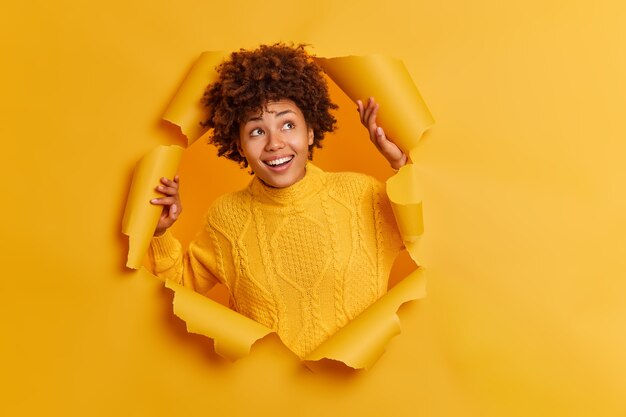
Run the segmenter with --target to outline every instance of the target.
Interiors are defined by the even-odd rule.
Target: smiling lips
[[[286,156],[273,159],[265,161],[263,161],[266,165],[272,168],[275,168],[283,166],[290,162],[295,156],[293,155],[289,155],[291,156]]]

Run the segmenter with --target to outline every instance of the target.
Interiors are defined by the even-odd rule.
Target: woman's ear
[[[309,127],[308,128],[308,144],[309,146],[313,145],[314,141],[314,132],[313,128]]]

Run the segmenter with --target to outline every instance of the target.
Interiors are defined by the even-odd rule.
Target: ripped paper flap
[[[338,86],[355,102],[359,100],[366,102],[369,97],[374,97],[380,108],[377,117],[378,124],[384,128],[387,135],[395,143],[408,155],[417,145],[422,134],[435,123],[430,112],[402,61],[383,55],[369,55],[367,56],[352,56],[332,58],[315,58],[315,60]]]
[[[174,291],[175,296],[173,302],[175,315],[185,321],[188,332],[204,335],[214,340],[214,346],[216,353],[231,360],[235,360],[249,354],[251,346],[258,340],[271,333],[270,329],[188,288],[167,280],[166,287]]]
[[[206,109],[202,104],[202,98],[206,87],[217,79],[217,73],[215,69],[223,60],[227,53],[220,51],[210,51],[202,53],[195,62],[164,113],[162,118],[180,127],[182,133],[188,138],[188,146],[206,133],[207,129],[200,124],[206,119]]]
[[[163,208],[149,203],[151,199],[164,196],[155,190],[160,181],[161,177],[173,178],[177,171],[182,155],[183,148],[175,145],[157,147],[143,157],[138,163],[134,172],[122,223],[122,232],[129,237],[129,249],[126,267],[137,269],[142,265]]]
[[[392,205],[397,224],[405,244],[417,242],[424,231],[422,204],[422,199],[417,177],[417,171],[415,165],[411,164],[407,164],[400,169],[397,174],[387,180],[387,193]]]

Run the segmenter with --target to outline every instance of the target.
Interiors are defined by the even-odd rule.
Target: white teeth
[[[269,161],[266,161],[266,164],[272,166],[276,166],[285,163],[289,161],[294,157],[290,156],[289,157],[285,157]]]

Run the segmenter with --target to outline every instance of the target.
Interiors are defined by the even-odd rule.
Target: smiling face
[[[302,112],[293,101],[286,99],[268,102],[262,110],[248,115],[244,122],[240,124],[238,149],[241,155],[245,157],[253,172],[267,185],[278,188],[284,188],[292,185],[304,177],[309,153],[309,146],[313,144],[314,134],[313,129],[308,127]]]

